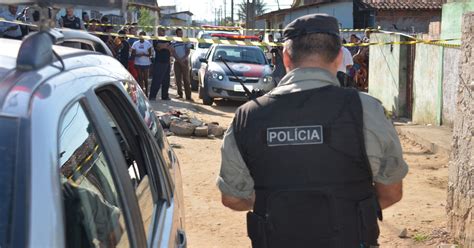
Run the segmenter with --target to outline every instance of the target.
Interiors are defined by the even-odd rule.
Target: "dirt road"
[[[186,219],[186,230],[190,248],[230,247],[251,247],[246,234],[245,212],[236,212],[223,207],[220,202],[220,194],[215,184],[220,165],[220,148],[222,140],[218,139],[196,138],[186,138],[171,136],[169,141],[181,148],[175,149],[182,166]],[[382,247],[436,247],[436,245],[446,241],[447,234],[445,230],[446,220],[445,208],[447,179],[447,154],[429,154],[421,147],[402,137],[402,141],[405,158],[410,167],[410,171],[404,182],[404,196],[402,201],[396,205],[384,211],[384,220],[380,223],[381,229],[380,242]],[[159,102],[153,105],[161,110],[176,108],[186,108],[197,117],[207,121],[215,121],[226,127],[230,124],[235,110],[239,104],[234,102],[221,102],[211,107],[173,100],[172,102]],[[400,231],[407,228],[407,238],[399,238]]]

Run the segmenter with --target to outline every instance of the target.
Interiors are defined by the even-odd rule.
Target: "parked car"
[[[190,54],[190,71],[191,89],[197,91],[198,89],[198,72],[200,68],[201,64],[200,59],[205,57],[208,51],[212,44],[210,43],[197,43],[194,45],[195,49]],[[210,39],[214,37],[218,38],[217,34],[236,35],[241,35],[237,30],[228,30],[224,29],[222,30],[204,30],[199,32],[197,36],[198,39]]]
[[[182,186],[179,162],[143,92],[133,78],[116,59],[96,52],[76,49],[54,45],[64,39],[61,33],[51,30],[31,34],[22,41],[0,39],[0,94],[0,247],[186,247]]]
[[[275,87],[272,76],[272,67],[266,59],[264,53],[259,47],[215,44],[210,49],[205,59],[201,59],[202,64],[199,73],[199,96],[205,105],[212,105],[215,98],[227,99],[245,101],[247,100],[244,89],[237,79],[225,65],[221,60],[221,58],[225,59],[233,71],[244,83],[249,90],[258,89],[264,92],[268,92]]]
[[[58,45],[65,46],[75,48],[83,49],[84,50],[95,51],[106,55],[113,56],[113,54],[109,48],[99,37],[85,33],[87,32],[71,29],[58,29],[56,30],[63,34],[64,41]]]

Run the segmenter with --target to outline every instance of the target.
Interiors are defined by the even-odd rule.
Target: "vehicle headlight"
[[[272,76],[268,76],[270,75],[266,76],[263,78],[263,82],[265,83],[269,83],[273,81],[273,80]]]
[[[212,72],[211,77],[215,79],[217,79],[221,81],[224,79],[224,75],[220,73],[216,72]]]

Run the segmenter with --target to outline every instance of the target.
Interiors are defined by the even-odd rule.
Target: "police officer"
[[[377,218],[382,219],[381,210],[399,201],[402,196],[402,180],[409,169],[402,157],[402,149],[396,132],[390,121],[386,119],[382,106],[377,100],[363,93],[340,87],[336,74],[342,59],[341,43],[337,18],[321,14],[313,14],[296,19],[284,29],[284,63],[288,73],[273,91],[238,108],[231,127],[227,130],[222,147],[222,162],[217,184],[222,194],[222,204],[236,211],[253,210],[247,214],[247,231],[254,247],[376,247],[379,233]]]
[[[59,23],[61,27],[73,29],[85,29],[82,20],[78,17],[74,15],[74,9],[72,8],[66,8],[66,15],[61,17],[59,20]]]

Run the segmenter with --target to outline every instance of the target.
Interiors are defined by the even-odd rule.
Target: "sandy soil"
[[[410,167],[410,171],[404,182],[404,197],[402,201],[394,206],[384,211],[384,220],[380,224],[381,229],[380,242],[382,247],[435,247],[439,244],[447,241],[445,205],[446,198],[448,154],[428,154],[424,148],[402,137],[405,158]],[[220,194],[215,184],[220,165],[220,139],[186,138],[173,136],[169,137],[171,143],[177,145],[175,149],[182,167],[186,220],[186,231],[190,247],[250,247],[250,243],[246,233],[245,212],[236,212],[223,207],[220,202]],[[159,102],[153,106],[164,110],[176,107],[181,108],[186,108],[197,117],[207,121],[215,121],[226,127],[231,123],[233,113],[240,103],[228,102],[221,102],[211,107],[174,100],[163,105]],[[407,228],[407,238],[399,238],[400,230]]]

